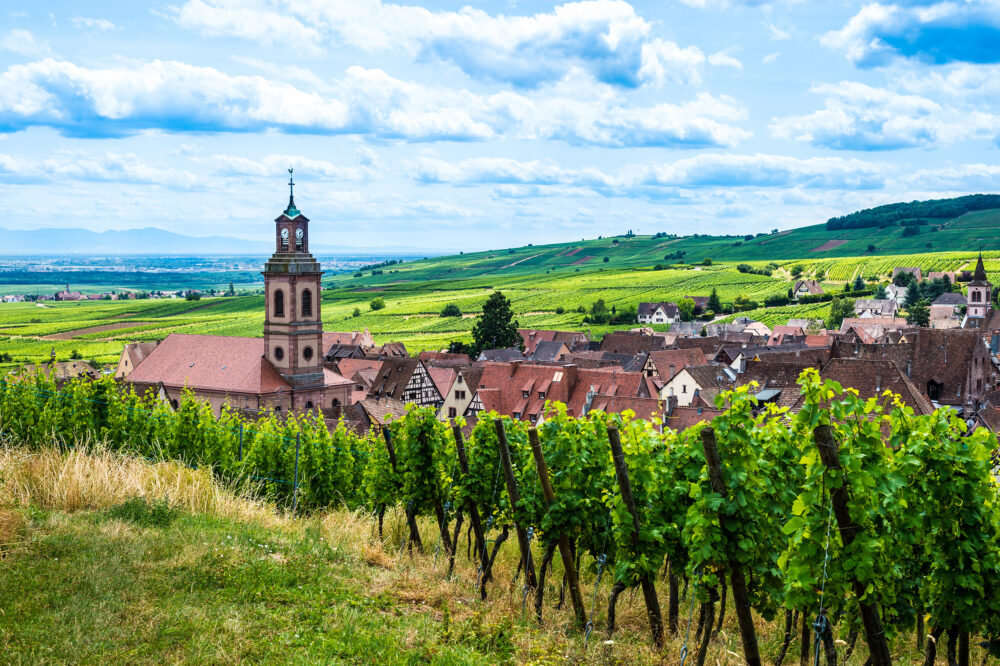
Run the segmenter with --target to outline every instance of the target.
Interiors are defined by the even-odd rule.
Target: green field
[[[577,246],[570,244],[441,257],[403,264],[377,275],[338,274],[325,278],[322,314],[326,330],[347,331],[369,328],[378,342],[403,341],[411,352],[443,348],[452,340],[470,340],[475,317],[489,293],[499,288],[511,299],[521,327],[587,330],[598,336],[610,329],[587,326],[577,308],[603,298],[609,308],[635,307],[640,301],[676,300],[688,295],[707,296],[714,287],[724,303],[742,294],[759,301],[772,294],[785,294],[792,284],[789,268],[800,263],[809,277],[823,270],[825,288],[837,290],[857,275],[886,280],[894,266],[919,266],[927,270],[951,270],[972,266],[975,251],[829,258],[810,257],[774,261],[779,267],[771,277],[737,272],[735,261],[713,261],[711,266],[676,264],[664,270],[653,270],[649,248],[669,241],[647,237],[590,240],[580,244],[590,249],[567,255]],[[260,336],[263,330],[263,296],[187,300],[142,300],[0,304],[0,351],[12,354],[15,364],[47,359],[54,348],[58,360],[66,360],[74,350],[100,364],[115,364],[124,342],[161,339],[170,333]],[[746,314],[773,326],[794,317],[825,317],[827,303],[754,310]],[[994,282],[1000,281],[1000,251],[984,252],[986,268]],[[463,318],[441,318],[438,313],[449,302],[461,307]],[[387,307],[373,313],[368,305],[375,296],[382,296]],[[610,257],[574,265],[578,256]],[[757,268],[767,262],[748,261]]]

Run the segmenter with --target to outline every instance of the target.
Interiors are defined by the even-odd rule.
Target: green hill
[[[431,258],[385,269],[384,274],[353,279],[348,275],[337,276],[329,281],[338,286],[389,284],[434,280],[463,280],[492,276],[519,276],[553,272],[564,274],[594,270],[650,267],[656,264],[698,263],[707,258],[724,262],[798,260],[807,263],[830,258],[881,255],[906,255],[945,252],[1000,251],[1000,208],[964,212],[953,218],[920,218],[922,224],[830,229],[825,223],[769,234],[741,236],[720,236],[698,235],[681,237],[662,235],[604,237],[544,245],[533,245]],[[915,204],[893,204],[889,207],[907,207]],[[905,214],[908,209],[902,208],[896,214]],[[944,210],[940,205],[932,210]]]

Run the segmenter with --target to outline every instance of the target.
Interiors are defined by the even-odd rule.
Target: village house
[[[128,343],[124,347],[117,366],[114,376],[117,379],[123,379],[129,375],[133,369],[141,363],[157,346],[158,342],[144,342],[140,343]]]
[[[417,358],[393,358],[384,360],[369,390],[369,397],[377,399],[390,398],[406,403],[412,403],[422,407],[440,407],[444,399],[442,394],[424,363]]]
[[[908,287],[901,287],[894,284],[891,284],[886,287],[885,291],[887,299],[892,301],[897,304],[897,309],[901,307],[905,302],[908,291]]]
[[[444,394],[443,401],[437,417],[443,419],[451,419],[465,414],[471,404],[476,390],[480,384],[480,380],[484,371],[482,367],[469,366],[456,369],[456,376],[448,392]]]
[[[916,280],[918,281],[922,280],[923,276],[921,268],[917,267],[897,267],[893,269],[892,276],[892,281],[894,282],[897,276],[902,273],[907,273],[913,275]]]
[[[889,318],[894,317],[897,311],[897,305],[895,301],[888,299],[856,299],[854,309],[858,318]]]
[[[719,364],[705,364],[707,365],[685,367],[664,384],[660,391],[660,398],[665,400],[670,397],[676,397],[678,406],[689,406],[700,397],[710,405],[713,398],[720,392],[733,387],[737,373],[730,367]]]
[[[126,382],[144,386],[162,385],[172,406],[177,406],[185,389],[191,390],[198,398],[208,401],[217,415],[224,405],[252,412],[268,409],[277,411],[338,409],[350,403],[355,384],[323,363],[326,341],[333,343],[337,336],[324,336],[321,315],[321,267],[309,252],[308,219],[295,207],[292,180],[287,208],[275,220],[275,252],[264,266],[265,302],[263,338],[170,334],[142,359],[125,377]]]
[[[803,296],[824,294],[824,290],[815,279],[800,279],[795,282],[792,291],[792,300],[798,301]]]
[[[673,377],[682,369],[689,366],[697,366],[706,364],[707,360],[704,352],[697,348],[661,350],[649,352],[642,370],[648,377],[659,377],[665,382]]]
[[[707,296],[695,296],[685,295],[683,299],[689,299],[694,302],[694,307],[693,314],[697,316],[702,314],[707,311],[709,299],[711,298]]]
[[[679,308],[676,304],[667,302],[640,302],[637,311],[637,321],[641,324],[674,324],[681,321]]]
[[[566,344],[570,351],[586,350],[589,342],[586,333],[580,332],[534,329],[518,329],[518,333],[522,336],[524,343],[524,353],[529,356],[534,354],[538,344],[542,342],[561,342]]]
[[[939,322],[943,320],[951,319],[955,320],[955,327],[959,326],[961,322],[961,318],[963,314],[962,310],[966,307],[967,303],[966,299],[961,293],[945,292],[936,298],[931,304],[929,309],[932,326],[936,328],[940,326],[933,326],[933,322]]]

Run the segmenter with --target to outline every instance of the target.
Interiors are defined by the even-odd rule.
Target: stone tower
[[[295,207],[292,174],[290,168],[290,196],[287,208],[275,220],[276,250],[264,267],[265,293],[265,321],[264,326],[265,356],[293,388],[292,409],[304,409],[322,405],[324,387],[321,308],[321,266],[308,251],[308,219]]]
[[[973,277],[967,288],[968,295],[967,302],[967,317],[972,318],[986,318],[991,312],[991,284],[987,278],[983,263],[981,252]]]

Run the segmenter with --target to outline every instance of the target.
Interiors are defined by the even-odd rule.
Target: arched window
[[[281,347],[275,347],[274,352],[274,356],[276,360],[280,361],[283,359],[284,353],[283,348]]]
[[[305,406],[307,410],[308,409],[312,409],[313,407],[313,402],[311,401],[307,401]]]
[[[312,297],[311,290],[305,289],[301,295],[301,309],[303,317],[312,317]]]
[[[335,398],[333,398],[331,405],[334,409],[335,408],[339,407],[341,403],[340,403],[339,399]]]
[[[303,350],[303,357],[306,361],[310,361],[313,356],[313,350],[310,346],[306,346]]]
[[[171,401],[171,404],[174,409],[178,409],[179,405],[177,400],[175,399]]]
[[[274,316],[279,317],[284,317],[284,291],[279,289],[274,292]]]

